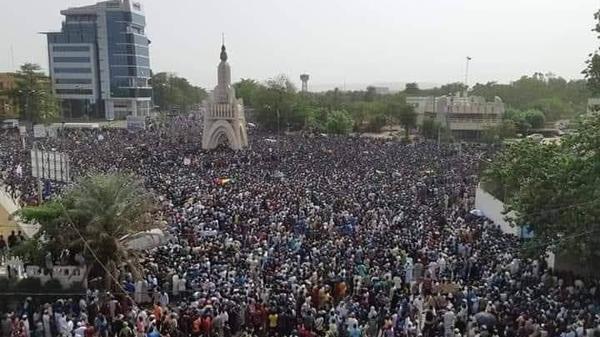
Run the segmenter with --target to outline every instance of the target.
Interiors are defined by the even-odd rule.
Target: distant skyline
[[[470,84],[494,81],[505,83],[536,72],[550,72],[568,79],[579,79],[588,54],[594,51],[599,43],[591,29],[594,25],[593,13],[600,7],[599,0],[423,0],[284,0],[141,0],[147,20],[147,34],[152,42],[150,49],[151,67],[154,72],[173,72],[207,89],[214,88],[222,34],[224,32],[234,81],[244,78],[264,80],[281,73],[285,74],[299,86],[299,74],[310,73],[309,90],[321,90],[346,85],[348,89],[358,89],[370,84],[414,82],[436,84],[464,81],[466,56],[472,56],[469,73]],[[59,30],[63,19],[59,11],[71,7],[93,4],[93,0],[20,0],[1,3],[0,20],[3,24],[0,34],[0,72],[12,71],[25,62],[39,63],[47,72],[48,62],[46,39],[39,32]]]

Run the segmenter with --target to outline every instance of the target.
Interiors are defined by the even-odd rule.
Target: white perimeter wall
[[[476,189],[475,208],[481,210],[485,216],[491,220],[496,224],[500,226],[501,229],[504,233],[513,234],[520,237],[520,227],[512,227],[505,219],[505,215],[503,214],[504,208],[504,204],[493,196],[482,189],[480,185]]]

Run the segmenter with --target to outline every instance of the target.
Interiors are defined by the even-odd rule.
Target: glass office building
[[[130,115],[139,116],[148,115],[150,111],[152,91],[149,82],[151,76],[149,54],[149,41],[145,34],[145,17],[140,3],[128,0],[111,0],[84,7],[71,8],[61,11],[65,18],[60,32],[47,32],[50,72],[54,91],[61,103],[61,111],[64,118],[104,118],[110,120]]]

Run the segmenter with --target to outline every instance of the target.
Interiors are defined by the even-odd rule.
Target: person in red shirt
[[[202,329],[202,316],[199,316],[193,321],[192,326],[192,335],[193,337],[197,337],[200,336]]]
[[[87,337],[95,337],[96,331],[93,325],[89,323],[88,323],[84,332],[84,336]]]
[[[201,324],[201,335],[206,337],[210,337],[211,336],[212,326],[212,319],[210,315],[206,314],[202,319]]]
[[[313,333],[308,329],[306,328],[304,324],[301,324],[298,329],[298,336],[301,337],[315,337],[314,333]]]

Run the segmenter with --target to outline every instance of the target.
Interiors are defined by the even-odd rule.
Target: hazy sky
[[[215,86],[221,34],[225,33],[233,79],[245,78],[266,79],[283,72],[297,83],[300,72],[310,73],[312,87],[390,82],[411,82],[447,83],[464,79],[466,55],[472,56],[469,82],[510,81],[524,74],[550,71],[569,79],[580,78],[586,56],[599,44],[590,30],[594,24],[593,13],[600,5],[600,0],[142,0],[147,17],[147,33],[152,42],[150,52],[153,72],[170,71],[190,79],[192,83],[207,87]],[[95,0],[0,0],[0,71],[13,70],[10,47],[14,47],[14,66],[27,62],[36,62],[47,68],[46,38],[37,32],[59,30],[62,18],[59,11],[67,7],[91,4]]]

